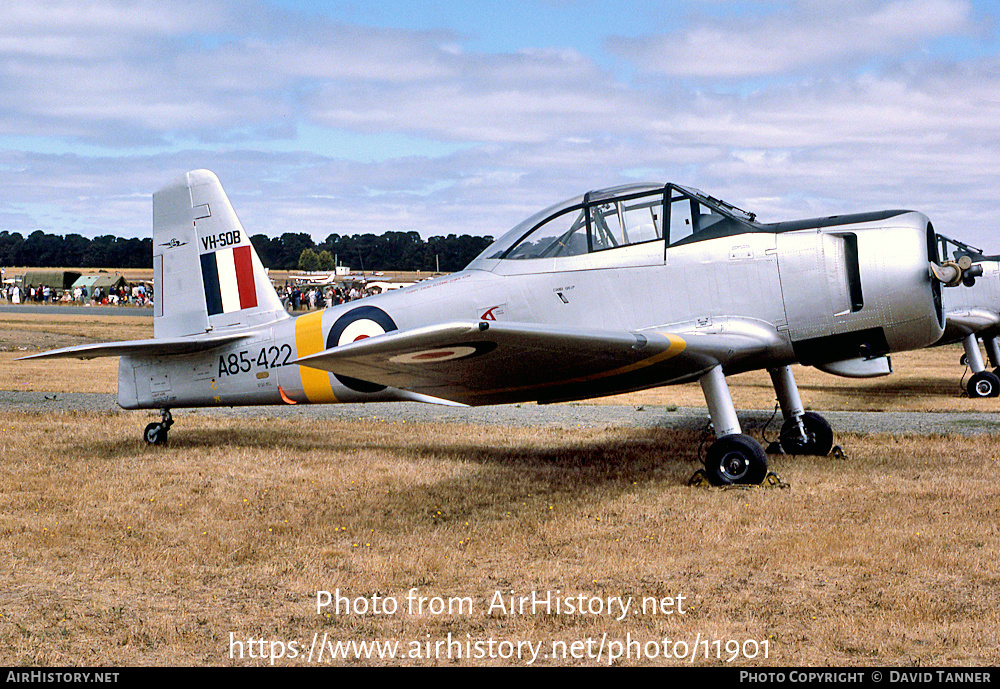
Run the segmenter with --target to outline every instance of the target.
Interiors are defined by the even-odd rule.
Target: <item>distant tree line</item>
[[[492,237],[461,235],[436,236],[424,241],[417,232],[387,232],[380,236],[368,234],[350,236],[333,234],[317,245],[307,233],[286,233],[277,238],[270,238],[263,235],[253,235],[251,240],[264,265],[271,268],[293,270],[332,270],[335,265],[350,266],[352,270],[429,271],[454,272],[462,269],[493,241]]]
[[[71,234],[64,236],[47,234],[41,231],[32,232],[27,238],[16,232],[1,231],[0,236],[0,265],[40,268],[57,267],[85,267],[152,268],[152,239],[123,238],[107,235],[89,239],[77,234]]]
[[[281,270],[332,270],[335,264],[349,266],[352,270],[431,271],[453,272],[462,269],[492,241],[491,237],[460,236],[454,235],[432,237],[425,242],[417,232],[388,232],[380,236],[368,234],[350,236],[331,234],[319,245],[306,233],[286,233],[275,239],[260,234],[252,236],[251,240],[265,267]],[[152,268],[152,239],[129,239],[107,235],[89,239],[77,234],[62,236],[36,231],[24,238],[19,232],[0,231],[0,265],[40,268],[53,267],[79,267]]]

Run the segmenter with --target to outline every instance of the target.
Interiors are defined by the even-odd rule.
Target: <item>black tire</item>
[[[779,442],[783,452],[789,455],[806,455],[825,456],[829,454],[834,444],[834,435],[831,427],[825,418],[814,412],[805,412],[801,418],[807,438],[804,442],[799,433],[797,425],[794,419],[788,419],[783,423],[779,438]]]
[[[165,443],[167,439],[167,431],[159,422],[152,422],[146,426],[143,436],[146,443],[152,445]]]
[[[972,375],[967,384],[967,390],[970,397],[975,398],[983,398],[1000,396],[1000,378],[995,373],[988,371],[981,371]]]
[[[767,475],[767,456],[760,444],[752,438],[743,434],[735,434],[719,438],[708,450],[705,461],[706,474],[710,483],[717,486],[734,484],[747,485],[761,484]]]

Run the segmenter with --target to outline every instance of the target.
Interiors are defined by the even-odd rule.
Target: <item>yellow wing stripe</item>
[[[295,340],[298,359],[322,351],[326,348],[322,330],[322,319],[323,311],[317,311],[300,316],[295,319]],[[302,387],[308,401],[312,403],[334,403],[338,401],[332,389],[331,376],[327,371],[303,366],[298,366]]]

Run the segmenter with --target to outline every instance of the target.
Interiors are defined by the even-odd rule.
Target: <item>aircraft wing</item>
[[[69,358],[90,359],[102,357],[127,356],[153,356],[187,354],[212,349],[221,345],[250,337],[248,334],[231,334],[215,336],[162,338],[77,345],[20,357],[18,360],[52,358]]]
[[[357,379],[472,405],[532,401],[555,401],[593,397],[691,379],[719,363],[754,354],[775,344],[772,337],[741,333],[702,335],[655,331],[616,332],[522,323],[453,322],[384,334],[329,349],[298,359],[294,363]]]
[[[973,333],[979,332],[995,326],[1000,325],[1000,316],[997,312],[981,308],[965,308],[945,311],[945,332],[941,339],[942,343],[959,340]]]

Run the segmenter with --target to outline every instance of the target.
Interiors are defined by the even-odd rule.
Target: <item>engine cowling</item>
[[[790,339],[798,361],[843,376],[868,377],[892,372],[887,356],[892,352],[916,349],[931,345],[942,336],[944,323],[941,302],[941,282],[933,277],[928,267],[935,263],[934,232],[926,216],[916,212],[902,212],[888,217],[828,219],[823,226],[807,227],[777,234],[778,265]]]

